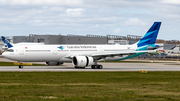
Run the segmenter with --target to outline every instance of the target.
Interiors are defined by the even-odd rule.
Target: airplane
[[[161,24],[161,22],[154,22],[154,23],[144,36],[136,43],[131,45],[78,45],[80,44],[72,45],[61,44],[59,45],[18,45],[14,46],[9,43],[3,38],[2,38],[9,48],[4,52],[2,54],[5,58],[17,61],[20,63],[19,68],[21,69],[24,67],[20,64],[23,62],[46,62],[47,65],[57,65],[65,63],[70,63],[71,61],[75,68],[79,68],[83,69],[88,66],[91,66],[92,69],[101,69],[104,67],[101,65],[97,64],[97,62],[102,61],[116,61],[128,59],[144,54],[148,52],[155,52],[156,50],[159,46],[155,44]]]

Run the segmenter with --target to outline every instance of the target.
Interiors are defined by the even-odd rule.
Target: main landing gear
[[[94,69],[102,69],[104,67],[101,65],[92,65],[91,68]],[[74,67],[77,69],[85,69],[85,67]]]
[[[92,65],[91,68],[94,69],[102,69],[104,67],[101,65],[99,65],[98,66],[97,61],[96,59],[94,64],[96,65]]]
[[[92,65],[91,68],[94,69],[102,69],[104,67],[101,65]]]

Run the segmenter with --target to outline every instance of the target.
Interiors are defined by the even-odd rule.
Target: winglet
[[[1,36],[4,43],[5,44],[7,44],[8,48],[14,47],[9,43],[9,41],[3,36]]]

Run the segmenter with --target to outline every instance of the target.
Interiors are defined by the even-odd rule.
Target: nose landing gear
[[[19,65],[19,69],[23,69],[23,65]]]
[[[21,61],[19,61],[19,69],[23,69],[23,66]]]

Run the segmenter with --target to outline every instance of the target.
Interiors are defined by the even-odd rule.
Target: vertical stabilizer
[[[137,42],[137,47],[141,47],[146,45],[155,44],[157,36],[158,36],[158,34],[161,24],[161,22],[154,22],[154,23],[151,27],[143,37],[143,39],[142,37],[138,43]]]
[[[1,36],[4,43],[5,44],[7,44],[8,48],[14,47],[9,43],[9,41],[3,36]]]

